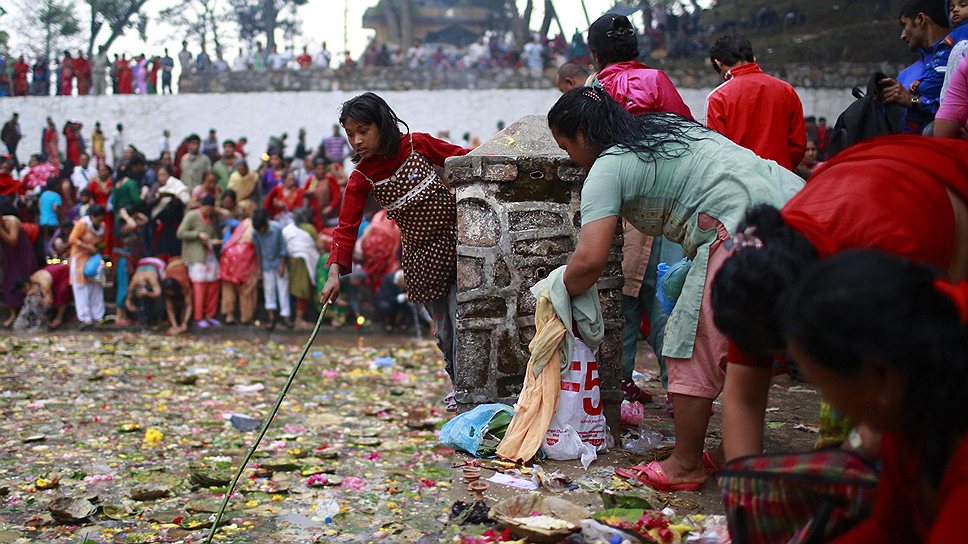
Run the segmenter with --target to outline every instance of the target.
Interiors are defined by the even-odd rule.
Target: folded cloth
[[[575,297],[569,296],[563,280],[566,265],[562,265],[532,287],[531,291],[537,300],[546,295],[553,305],[554,311],[561,323],[574,325],[579,335],[592,352],[596,352],[604,338],[604,324],[597,287],[593,286],[585,292]],[[571,361],[571,356],[574,346],[575,336],[570,326],[566,326],[565,336],[560,346],[560,370],[564,370],[565,366]],[[539,361],[534,370],[535,375],[540,373],[546,361]]]
[[[550,297],[546,293],[538,297],[535,318],[536,333],[529,345],[531,353],[522,390],[514,409],[514,415],[506,433],[495,452],[498,457],[516,462],[530,460],[541,446],[553,415],[557,407],[560,384],[560,367],[561,353],[559,348],[568,330],[556,314]],[[540,360],[542,370],[535,372],[535,367]]]

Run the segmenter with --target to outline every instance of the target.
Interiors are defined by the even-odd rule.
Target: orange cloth
[[[546,294],[538,298],[535,316],[536,334],[528,346],[531,353],[522,390],[514,409],[514,415],[505,435],[496,451],[498,457],[506,460],[527,462],[538,452],[557,407],[560,384],[561,353],[560,346],[565,336],[566,328],[557,316],[550,298]],[[534,370],[537,364],[541,372],[536,376]]]

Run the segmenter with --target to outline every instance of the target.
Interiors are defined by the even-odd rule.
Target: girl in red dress
[[[453,382],[456,327],[456,198],[436,173],[435,167],[443,167],[446,157],[464,155],[470,151],[423,133],[412,133],[382,98],[372,93],[365,93],[343,104],[339,120],[353,149],[357,166],[348,180],[328,264],[330,268],[327,281],[321,293],[321,302],[335,302],[340,290],[340,275],[351,273],[352,255],[367,198],[372,195],[387,212],[387,217],[395,221],[400,231],[402,251],[401,262],[407,285],[407,295],[412,302],[425,304],[436,324],[438,346],[444,354],[447,371]],[[445,398],[449,410],[457,411],[453,392]],[[401,125],[408,130],[406,134],[400,132]]]

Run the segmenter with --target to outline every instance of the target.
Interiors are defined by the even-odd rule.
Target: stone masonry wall
[[[555,146],[553,155],[529,154],[527,147],[528,131],[535,131],[553,141],[542,116],[530,116],[508,127],[485,145],[483,153],[448,159],[446,168],[457,187],[458,213],[458,308],[457,399],[463,410],[482,402],[514,403],[521,389],[529,356],[528,345],[535,333],[534,316],[536,302],[529,288],[557,267],[566,263],[578,239],[580,189],[586,172],[576,167]],[[599,350],[598,359],[605,413],[612,430],[617,429],[622,395],[618,385],[621,362],[622,299],[621,236],[619,232],[602,278],[598,283],[606,325],[606,338]],[[519,148],[520,155],[488,156],[487,147],[503,140]]]
[[[332,91],[362,91],[458,89],[546,89],[554,86],[555,68],[550,68],[536,77],[529,70],[499,69],[467,70],[432,68],[413,69],[402,67],[378,68],[358,68],[353,69],[222,72],[184,73],[179,80],[179,92],[192,93]],[[780,64],[764,63],[762,67],[767,72],[800,88],[821,88],[842,89],[865,85],[872,74],[877,71],[895,75],[901,67],[882,64],[842,63],[830,65],[810,64]],[[679,88],[712,88],[722,83],[722,78],[707,66],[691,63],[660,66]]]

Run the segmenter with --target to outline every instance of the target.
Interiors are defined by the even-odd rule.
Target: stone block
[[[520,393],[523,386],[524,378],[523,371],[522,374],[518,376],[506,376],[497,379],[497,395],[500,397],[504,397],[517,398]]]
[[[573,238],[569,236],[534,240],[521,240],[513,244],[513,254],[528,257],[534,256],[539,257],[556,257],[574,252],[575,242]]]
[[[505,298],[489,297],[466,302],[460,305],[458,309],[458,319],[485,319],[489,318],[504,319],[507,313],[507,302]]]
[[[497,214],[485,201],[474,199],[464,199],[458,201],[457,207],[458,217],[458,243],[475,247],[488,247],[496,245],[500,237],[500,220]]]
[[[567,204],[571,202],[573,188],[569,183],[551,182],[545,180],[535,181],[530,180],[511,184],[503,184],[497,194],[498,198],[507,202],[550,202]]]
[[[476,289],[484,285],[484,270],[483,272],[484,263],[483,259],[467,257],[458,258],[457,277],[458,288],[463,291]]]
[[[514,181],[518,177],[518,167],[514,164],[492,164],[492,165],[483,166],[482,177],[485,181],[503,181],[501,182]]]
[[[507,264],[503,258],[499,258],[495,264],[493,270],[493,274],[492,278],[494,287],[501,289],[508,287],[511,283],[511,275]]]
[[[557,227],[568,223],[567,218],[558,213],[540,210],[529,210],[509,213],[509,226],[511,232],[537,229]]]

